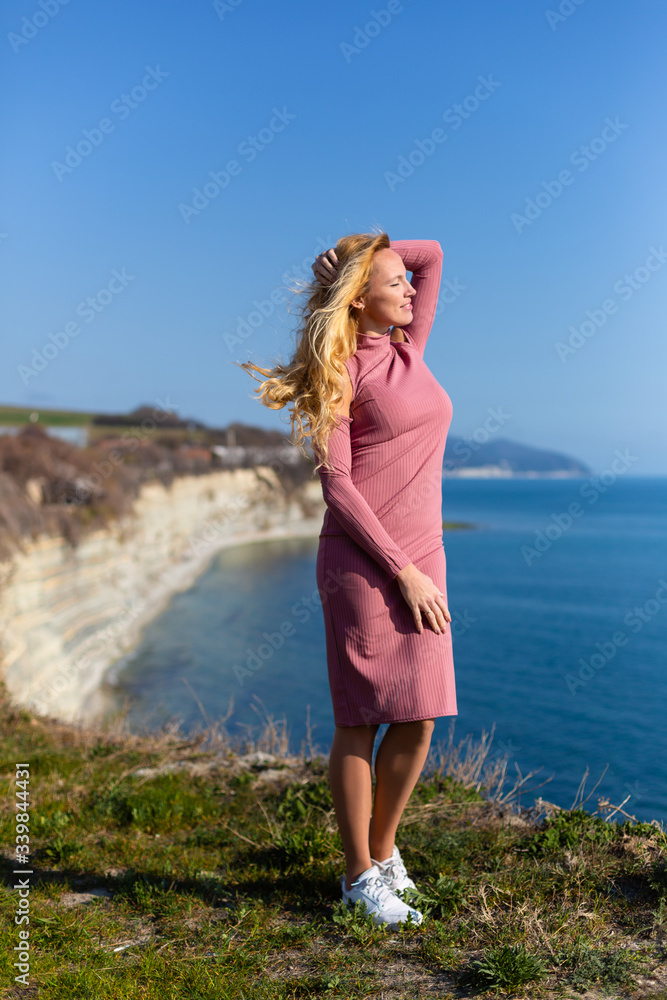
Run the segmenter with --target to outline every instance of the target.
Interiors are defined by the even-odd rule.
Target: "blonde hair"
[[[367,294],[369,290],[375,254],[382,249],[390,248],[390,239],[386,232],[351,234],[340,238],[334,249],[339,263],[337,279],[326,287],[315,278],[294,291],[307,297],[301,312],[301,320],[297,334],[299,338],[294,354],[287,364],[277,363],[273,369],[262,368],[248,361],[239,365],[259,382],[253,370],[266,377],[264,383],[255,390],[260,401],[270,409],[280,409],[292,402],[291,423],[291,442],[299,447],[309,435],[316,458],[323,455],[315,470],[323,465],[328,468],[328,439],[337,422],[336,408],[343,398],[344,362],[355,353],[357,324],[362,311],[351,305],[352,301]]]

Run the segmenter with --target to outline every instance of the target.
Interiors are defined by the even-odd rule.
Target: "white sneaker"
[[[410,914],[415,924],[421,924],[424,914],[403,902],[388,886],[377,865],[373,864],[370,868],[360,874],[348,891],[344,874],[340,879],[343,901],[354,906],[360,900],[376,925],[385,923],[394,928],[407,920]]]
[[[409,891],[417,891],[417,887],[413,880],[409,877],[396,844],[393,850],[392,856],[384,862],[375,861],[375,859],[371,859],[378,868],[386,883],[392,892]]]

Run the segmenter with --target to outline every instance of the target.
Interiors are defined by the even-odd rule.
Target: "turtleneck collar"
[[[368,347],[376,347],[381,344],[390,343],[390,338],[391,328],[381,335],[373,334],[366,334],[357,332],[357,349]]]

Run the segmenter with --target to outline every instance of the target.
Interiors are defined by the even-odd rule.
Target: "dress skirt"
[[[418,632],[412,612],[404,597],[397,579],[393,579],[352,539],[345,535],[320,537],[316,567],[316,577],[324,615],[328,674],[335,723],[338,727],[411,721],[457,714],[457,706],[450,622],[441,635],[433,631],[426,616],[422,616],[423,633]],[[430,577],[446,597],[446,555],[442,546],[414,564]]]

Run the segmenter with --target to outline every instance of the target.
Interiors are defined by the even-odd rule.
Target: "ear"
[[[359,309],[363,308],[365,304],[363,300],[364,299],[355,299],[349,304],[358,309]]]

